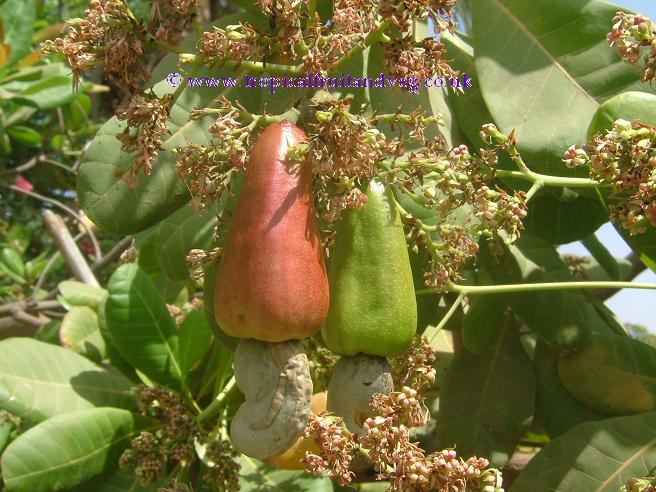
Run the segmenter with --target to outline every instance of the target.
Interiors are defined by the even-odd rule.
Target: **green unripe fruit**
[[[417,320],[417,308],[412,273],[403,228],[399,214],[392,201],[391,191],[378,182],[372,181],[366,194],[369,199],[363,208],[346,210],[337,227],[334,247],[329,267],[330,296],[331,300],[327,319],[322,331],[322,336],[328,348],[337,353],[350,356],[360,353],[389,357],[399,355],[408,349],[415,335]]]

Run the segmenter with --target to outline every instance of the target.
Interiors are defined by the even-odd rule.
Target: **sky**
[[[631,290],[625,289],[612,297],[605,303],[623,322],[639,323],[648,327],[652,332],[656,334],[656,291],[646,290]],[[631,250],[621,237],[610,224],[606,224],[597,231],[597,238],[616,256],[625,257]],[[614,4],[629,8],[652,19],[656,20],[656,0],[614,0]],[[580,243],[573,243],[559,247],[560,252],[582,255],[590,255]],[[650,270],[646,270],[633,281],[640,282],[656,283],[656,274]]]

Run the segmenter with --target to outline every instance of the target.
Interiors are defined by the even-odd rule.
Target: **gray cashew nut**
[[[237,386],[244,393],[246,400],[237,411],[231,425],[230,431],[231,439],[236,449],[245,455],[261,460],[278,455],[287,450],[301,435],[307,424],[311,409],[311,400],[313,388],[309,370],[309,363],[300,341],[295,340],[278,343],[271,343],[245,339],[240,341],[236,349],[234,359],[234,369]]]
[[[378,393],[389,394],[393,391],[393,383],[390,366],[386,358],[382,357],[364,354],[360,354],[353,356],[342,356],[333,368],[328,388],[327,403],[327,410],[343,418],[345,424],[348,430],[356,434],[362,433],[362,425],[367,418],[374,415],[369,406],[374,394]]]

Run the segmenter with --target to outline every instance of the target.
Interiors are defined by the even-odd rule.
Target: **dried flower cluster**
[[[150,388],[141,385],[138,390],[138,407],[140,414],[152,418],[160,425],[155,431],[144,431],[131,441],[131,448],[125,451],[119,461],[121,468],[135,468],[135,473],[141,483],[145,485],[166,475],[169,462],[189,464],[195,459],[195,454],[193,441],[198,432],[192,412],[180,396],[169,390],[162,388]]]
[[[415,443],[411,442],[410,428],[425,424],[429,417],[421,392],[435,381],[435,370],[430,366],[436,354],[424,338],[417,338],[409,351],[393,361],[393,367],[397,364],[407,371],[402,375],[397,375],[396,380],[417,384],[415,388],[404,386],[401,391],[394,392],[389,395],[378,394],[373,397],[371,407],[376,416],[366,420],[363,426],[364,432],[361,436],[356,436],[347,431],[340,418],[323,414],[311,418],[305,433],[306,437],[312,436],[320,446],[321,454],[307,453],[303,461],[308,471],[315,474],[324,474],[339,481],[343,485],[348,485],[354,479],[353,460],[357,453],[364,451],[375,470],[379,480],[389,480],[388,492],[426,491],[430,490],[448,492],[471,490],[502,491],[501,475],[496,469],[488,469],[488,460],[474,457],[465,460],[458,458],[455,451],[449,449],[428,455]]]
[[[656,492],[656,477],[648,476],[650,477],[635,478],[631,478],[621,487],[620,492]]]
[[[444,58],[446,51],[444,44],[429,38],[424,40],[417,46],[409,36],[400,40],[397,40],[386,46],[385,55],[385,63],[391,75],[401,78],[415,78],[421,80],[425,80],[432,77],[443,77],[447,79],[457,77],[458,73],[452,69],[448,62]]]
[[[656,24],[645,16],[639,15],[632,15],[619,11],[613,19],[613,24],[611,32],[607,34],[607,39],[611,47],[616,46],[623,61],[630,64],[636,64],[642,55],[644,48],[647,48],[647,53],[644,58],[644,67],[642,71],[642,81],[650,81],[656,79]]]
[[[240,23],[236,25],[230,25],[225,28],[221,28],[215,27],[212,32],[205,32],[202,38],[198,41],[197,48],[205,61],[209,65],[219,65],[229,60],[235,61],[238,65],[244,60],[260,60],[264,53],[264,41],[258,31],[249,24]]]
[[[321,346],[311,338],[308,338],[306,342],[306,352],[310,367],[310,372],[313,383],[314,393],[322,392],[327,389],[332,368],[339,358],[338,356],[331,351]]]
[[[382,0],[379,7],[382,17],[388,20],[398,29],[402,31],[408,31],[411,27],[411,22],[413,18],[424,18],[429,17],[433,22],[438,32],[451,31],[455,28],[455,24],[453,20],[455,6],[459,0],[404,0],[400,1],[388,0]]]
[[[187,255],[186,260],[189,265],[190,277],[195,280],[200,281],[203,277],[205,268],[212,263],[216,263],[221,256],[222,252],[221,248],[217,247],[207,251],[200,249],[191,249]]]
[[[210,483],[216,485],[218,490],[225,492],[235,492],[240,489],[239,482],[239,475],[240,466],[235,460],[239,454],[228,440],[221,440],[215,439],[206,444],[206,449],[204,459],[207,469],[206,473],[203,475],[203,479],[206,483]]]
[[[45,42],[42,49],[47,53],[61,53],[72,67],[74,83],[77,87],[81,74],[102,66],[107,76],[129,92],[136,90],[147,80],[150,74],[146,68],[148,51],[154,39],[170,44],[178,44],[195,14],[196,0],[157,0],[153,2],[150,21],[146,23],[135,18],[125,0],[90,0],[84,19],[74,19],[67,21],[65,37]]]
[[[648,226],[656,227],[656,128],[637,121],[633,123],[623,120],[616,120],[612,129],[595,135],[583,148],[569,147],[564,156],[564,163],[571,167],[590,165],[590,177],[602,184],[610,185],[612,190],[609,198],[614,202],[611,206],[611,220],[619,224],[632,235],[645,232]]]
[[[390,361],[390,365],[393,370],[393,375],[395,386],[409,386],[416,389],[421,392],[423,391],[435,382],[436,372],[432,365],[436,358],[436,351],[425,337],[421,336],[415,338],[410,348],[403,354]]]
[[[134,164],[124,177],[129,186],[136,186],[136,176],[141,169],[146,176],[151,173],[153,162],[161,148],[164,136],[168,131],[167,122],[171,107],[171,96],[169,95],[159,98],[152,93],[146,94],[135,94],[124,104],[117,108],[116,116],[119,120],[127,122],[127,127],[115,137],[122,143],[122,149],[126,152],[136,152],[137,154]]]

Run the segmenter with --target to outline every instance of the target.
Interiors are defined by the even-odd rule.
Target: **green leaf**
[[[559,175],[574,174],[576,170],[568,170],[562,163],[562,154],[570,145],[585,142],[585,129],[600,104],[613,95],[629,89],[648,91],[650,87],[641,83],[639,71],[621,61],[616,49],[608,48],[606,36],[618,7],[603,1],[575,0],[473,0],[471,4],[472,18],[472,34],[476,65],[484,98],[495,120],[504,132],[516,131],[519,148],[528,164],[538,171]]]
[[[241,492],[252,492],[265,490],[269,492],[287,492],[291,491],[298,492],[306,491],[317,492],[333,492],[333,484],[329,479],[322,477],[315,477],[304,472],[280,470],[271,468],[259,461],[243,455],[241,455],[237,460],[241,467],[239,475],[240,479],[239,483]]]
[[[25,90],[13,96],[11,99],[17,103],[32,106],[44,110],[48,110],[65,105],[72,101],[76,96],[72,89],[72,77],[68,76],[55,76],[40,81],[32,85]]]
[[[566,348],[581,346],[589,340],[592,332],[592,318],[598,318],[594,309],[581,292],[573,291],[552,290],[543,292],[522,292],[512,293],[505,296],[510,307],[540,338],[557,347]],[[574,281],[569,269],[552,246],[544,243],[522,238],[513,245],[509,246],[506,253],[500,261],[490,257],[489,253],[483,248],[481,257],[487,271],[496,283],[530,283]]]
[[[25,265],[21,256],[19,252],[12,248],[2,248],[0,251],[0,264],[13,273],[17,276],[23,278],[25,275]]]
[[[128,380],[109,372],[85,358],[64,348],[27,338],[11,338],[0,342],[0,407],[31,422],[38,422],[61,413],[101,406],[113,406],[121,408],[131,408],[134,400],[128,393],[132,385]]]
[[[471,352],[475,354],[481,354],[487,351],[493,345],[504,325],[506,306],[502,295],[482,295],[474,297],[464,318],[462,326],[463,345]]]
[[[608,220],[607,212],[598,199],[590,199],[569,190],[552,191],[547,189],[532,198],[529,204],[528,214],[523,222],[525,229],[523,236],[535,238],[551,244],[565,244],[580,240],[592,234]]]
[[[3,239],[3,243],[15,249],[21,253],[25,253],[31,242],[32,235],[27,227],[22,224],[13,224],[9,229]]]
[[[594,134],[604,130],[610,130],[617,119],[623,119],[631,121],[635,120],[639,120],[644,123],[652,124],[656,124],[656,94],[651,94],[643,92],[628,91],[620,94],[605,101],[596,111],[589,124],[587,132],[588,139],[591,139]]]
[[[580,423],[607,418],[605,414],[595,411],[576,400],[563,386],[558,376],[558,351],[543,342],[538,342],[535,352],[534,359],[537,386],[536,401],[536,416],[552,439],[566,432]]]
[[[122,357],[133,366],[154,381],[165,386],[177,388],[182,380],[182,375],[178,358],[178,339],[176,327],[160,295],[146,275],[136,264],[124,264],[115,271],[108,283],[109,294],[105,307],[106,322],[110,338]]]
[[[59,345],[60,342],[59,337],[59,332],[61,321],[57,319],[53,319],[41,326],[39,328],[35,334],[34,337],[36,340],[56,345]]]
[[[559,377],[563,385],[574,398],[595,410],[613,415],[622,415],[650,411],[656,409],[656,348],[629,337],[616,335],[593,336],[591,343],[575,352],[561,354],[558,366]]]
[[[6,128],[6,133],[15,140],[28,147],[38,147],[41,145],[43,138],[39,132],[30,127],[22,125],[15,125],[10,127]]]
[[[182,322],[179,329],[179,357],[182,374],[187,375],[201,360],[210,347],[212,334],[207,322],[204,311],[199,310],[195,310],[188,313]]]
[[[65,489],[76,485],[90,478],[117,467],[119,457],[135,434],[141,431],[153,429],[155,424],[151,421],[128,411],[112,408],[97,408],[58,415],[30,429],[12,442],[2,456],[1,464],[5,483],[9,492],[48,492]]]
[[[31,46],[32,36],[34,32],[36,17],[36,9],[33,0],[5,0],[0,7],[0,18],[4,33],[4,39],[3,43],[11,47],[11,53],[7,61],[6,66],[11,66],[26,56],[31,50]]]
[[[99,329],[105,343],[107,358],[109,362],[129,379],[135,382],[139,380],[134,369],[121,355],[113,344],[113,342],[110,336],[106,321],[105,308],[108,297],[104,297],[98,306],[97,311],[97,316]]]
[[[82,483],[78,486],[71,489],[67,489],[67,492],[87,492],[91,491],[96,492],[157,492],[163,490],[159,487],[163,487],[169,480],[164,480],[159,483],[153,483],[143,486],[139,483],[139,479],[135,476],[134,471],[117,471],[110,474],[97,477]]]
[[[528,464],[511,487],[510,492],[560,491],[617,492],[630,478],[647,476],[652,473],[653,465],[656,461],[656,412],[651,412],[632,416],[618,417],[581,424],[551,442],[536,455]]]
[[[68,348],[79,354],[84,356],[99,364],[105,357],[106,350],[104,340],[100,332],[96,312],[92,309],[86,306],[81,307],[75,307],[68,312],[62,320],[60,332],[60,339],[63,346]]]
[[[477,455],[487,458],[496,466],[501,466],[507,462],[519,441],[527,429],[533,415],[534,405],[535,381],[530,359],[521,345],[516,327],[509,318],[491,349],[484,354],[476,355],[464,349],[457,353],[449,369],[440,394],[440,407],[437,422],[437,436],[440,447],[456,447],[461,456]]]
[[[107,295],[107,291],[101,288],[92,286],[78,281],[67,280],[59,283],[58,288],[61,294],[60,299],[65,306],[87,306],[95,309],[104,296]]]
[[[129,187],[123,178],[135,161],[135,155],[122,153],[120,142],[115,138],[126,126],[113,117],[99,130],[83,160],[78,174],[77,193],[81,206],[93,222],[106,231],[125,235],[144,230],[160,221],[185,204],[190,199],[186,184],[176,176],[174,166],[176,159],[172,152],[176,148],[191,143],[207,145],[211,139],[208,129],[212,122],[211,117],[189,122],[189,113],[194,108],[210,106],[212,100],[220,95],[216,89],[185,89],[173,106],[167,123],[170,134],[164,136],[162,148],[154,161],[151,176],[145,176],[140,172],[136,188]],[[160,96],[174,91],[163,80],[169,72],[182,72],[177,66],[177,55],[172,55],[163,59],[154,70],[152,80],[154,93]],[[260,97],[260,92],[245,88],[222,91],[228,99],[238,99],[242,103]],[[203,68],[198,73],[185,75],[201,77],[235,76],[230,69]],[[246,13],[222,16],[216,24],[224,26],[249,19]],[[191,36],[182,45],[183,49],[194,50],[196,40]]]
[[[188,253],[192,248],[208,249],[212,246],[213,231],[217,222],[215,210],[211,210],[201,214],[186,205],[163,222],[158,228],[154,239],[158,245],[158,260],[162,270],[169,279],[176,281],[186,281],[189,276],[189,266],[186,259]]]

